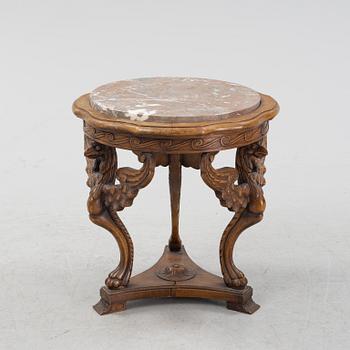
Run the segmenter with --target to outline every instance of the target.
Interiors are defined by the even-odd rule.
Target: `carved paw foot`
[[[119,269],[115,270],[110,273],[105,281],[105,285],[110,289],[115,289],[122,288],[126,286],[128,282],[128,278],[127,278],[121,273]]]
[[[243,275],[242,277],[236,278],[232,281],[233,283],[233,287],[242,288],[244,288],[247,284],[248,283],[247,278]]]
[[[105,285],[110,289],[116,289],[120,287],[122,283],[122,281],[116,278],[112,278],[108,277],[105,281]]]
[[[243,276],[232,279],[225,279],[225,282],[228,287],[235,288],[240,288],[238,289],[244,288],[247,284],[248,282],[246,277],[242,274]]]
[[[233,270],[230,275],[224,273],[224,280],[226,285],[231,288],[242,289],[247,285],[248,281],[243,272],[233,266],[234,269]]]

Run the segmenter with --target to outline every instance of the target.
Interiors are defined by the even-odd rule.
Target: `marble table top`
[[[144,78],[129,80],[117,81],[96,88],[89,96],[91,106],[97,110],[119,119],[125,119],[133,121],[175,122],[185,122],[218,120],[245,114],[257,108],[260,103],[260,95],[252,89],[233,83],[223,81],[199,78],[165,77],[157,77],[155,78]]]

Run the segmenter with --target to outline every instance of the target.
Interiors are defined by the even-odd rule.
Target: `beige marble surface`
[[[156,78],[146,78],[118,81],[103,85],[95,89],[90,95],[90,102],[93,108],[118,118],[139,121],[179,122],[223,119],[236,115],[241,115],[257,108],[260,103],[260,95],[252,89],[236,84],[223,81],[198,78],[173,78],[160,77]]]

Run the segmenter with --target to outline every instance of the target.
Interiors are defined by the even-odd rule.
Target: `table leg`
[[[87,183],[90,188],[90,192],[87,204],[90,218],[92,222],[108,230],[114,237],[118,243],[120,254],[120,260],[118,266],[110,273],[105,281],[106,288],[115,289],[126,287],[128,285],[132,270],[133,260],[133,245],[132,240],[126,228],[116,212],[131,205],[139,190],[147,185],[151,180],[154,174],[155,163],[152,154],[140,154],[139,159],[143,164],[142,168],[138,170],[129,168],[118,168],[117,161],[117,155],[114,148],[104,145],[85,137],[85,155],[87,159],[87,169],[88,179]],[[95,307],[100,310],[104,308],[105,304],[99,304]],[[115,185],[115,179],[119,179],[119,184]],[[120,305],[117,309],[124,309]]]
[[[265,207],[265,202],[263,194],[262,187],[265,183],[263,176],[265,172],[264,159],[267,154],[266,145],[266,137],[260,141],[237,149],[236,162],[236,168],[227,168],[215,169],[211,166],[215,155],[214,153],[206,153],[202,155],[201,166],[201,175],[206,184],[214,190],[222,205],[235,212],[233,217],[225,229],[220,242],[220,264],[225,283],[228,287],[236,289],[244,289],[247,285],[247,280],[243,273],[235,265],[233,259],[233,252],[235,243],[241,233],[247,228],[262,220]],[[238,305],[228,302],[227,304],[228,308],[240,311],[245,307],[252,309],[258,307],[251,301],[246,306]]]
[[[181,163],[179,154],[169,154],[169,185],[170,191],[171,209],[172,229],[171,236],[169,240],[169,249],[172,251],[179,251],[182,245],[179,233],[179,219],[180,201],[181,179]]]
[[[87,161],[88,185],[90,189],[88,208],[91,220],[111,232],[118,244],[120,252],[120,261],[116,269],[111,272],[106,280],[106,286],[100,289],[101,299],[94,308],[100,314],[124,310],[127,302],[131,300],[158,297],[176,297],[216,299],[226,301],[227,308],[251,314],[260,307],[252,301],[252,288],[248,286],[245,276],[233,263],[233,251],[235,242],[243,230],[261,220],[265,205],[261,187],[264,183],[263,175],[265,170],[263,163],[266,152],[264,141],[237,149],[236,168],[213,169],[212,164],[215,153],[183,155],[170,154],[163,158],[162,154],[138,153],[139,159],[143,164],[142,169],[118,168],[115,148],[101,144],[86,137],[85,154]],[[236,213],[223,233],[220,245],[220,260],[223,278],[207,272],[192,261],[181,244],[179,233],[179,209],[182,165],[200,169],[204,181],[214,190],[222,205]],[[147,185],[152,179],[156,165],[169,165],[169,180],[172,220],[172,231],[169,243],[160,259],[151,267],[145,271],[130,278],[133,264],[133,246],[131,238],[117,212],[131,205],[139,190]],[[119,179],[119,185],[114,183]]]

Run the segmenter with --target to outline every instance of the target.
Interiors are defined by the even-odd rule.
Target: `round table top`
[[[277,115],[279,108],[277,102],[270,96],[259,93],[240,85],[223,81],[197,78],[147,78],[119,81],[101,86],[90,93],[80,96],[73,104],[73,111],[75,115],[84,120],[84,131],[93,137],[112,145],[120,145],[122,139],[127,135],[147,138],[147,143],[153,143],[148,138],[174,139],[182,140],[188,138],[216,137],[220,135],[229,135],[231,145],[246,143],[261,136],[267,129],[267,122]],[[221,142],[228,147],[225,137]],[[136,147],[133,139],[133,145],[129,148]]]
[[[260,93],[241,85],[224,81],[199,78],[169,77],[156,77],[154,78],[143,78],[113,82],[96,88],[89,96],[91,107],[95,110],[124,121],[149,122],[181,123],[188,122],[215,121],[244,115],[258,108],[261,101]]]

